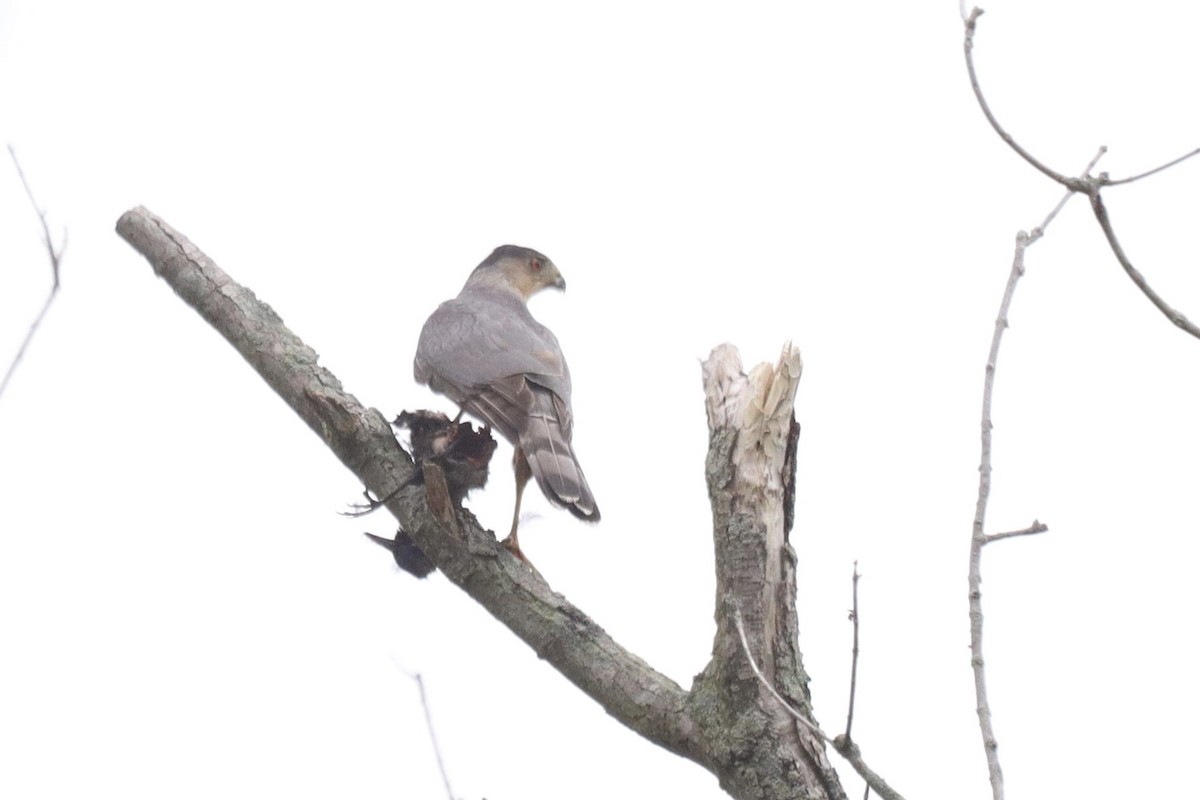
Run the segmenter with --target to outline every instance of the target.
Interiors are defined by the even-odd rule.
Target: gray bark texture
[[[730,795],[741,800],[845,798],[820,739],[785,710],[754,675],[735,623],[740,612],[751,656],[778,691],[794,708],[811,717],[811,705],[797,639],[795,554],[787,539],[784,508],[792,468],[787,453],[794,395],[801,369],[799,352],[788,344],[776,366],[760,365],[744,375],[735,349],[725,344],[714,351],[703,370],[710,434],[707,474],[713,510],[717,573],[716,632],[712,657],[688,692],[618,644],[584,613],[513,557],[468,511],[451,502],[439,470],[426,464],[423,484],[409,482],[419,468],[399,444],[380,411],[363,407],[318,360],[317,354],[288,329],[272,309],[224,273],[188,239],[141,206],[121,216],[116,232],[150,262],[156,274],[220,333],[378,498],[404,486],[386,506],[436,567],[617,720],[645,738],[710,770]]]

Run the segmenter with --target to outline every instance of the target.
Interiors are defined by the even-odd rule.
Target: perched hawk
[[[565,282],[554,263],[536,250],[510,245],[501,246],[474,269],[458,296],[441,304],[423,325],[414,362],[414,379],[458,403],[460,408],[499,432],[513,445],[516,498],[511,530],[503,544],[523,559],[517,537],[521,495],[530,476],[534,477],[548,500],[593,523],[601,517],[572,447],[571,383],[568,367],[554,334],[534,319],[527,308],[528,297],[546,287],[565,289]]]

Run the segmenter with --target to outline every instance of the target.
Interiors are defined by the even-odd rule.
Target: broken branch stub
[[[732,613],[735,608],[741,610],[753,651],[769,680],[775,678],[775,651],[781,617],[794,613],[794,552],[787,543],[784,506],[788,476],[788,442],[794,421],[793,404],[803,364],[798,350],[788,342],[775,366],[763,362],[744,374],[736,348],[728,344],[717,346],[702,367],[710,432],[710,450],[707,468],[715,521],[718,637],[727,633],[731,652],[737,652]]]
[[[761,364],[745,372],[735,347],[720,344],[702,365],[710,439],[706,473],[713,516],[716,577],[716,632],[712,657],[693,690],[699,722],[730,729],[729,751],[715,753],[722,786],[734,796],[803,796],[845,797],[815,727],[802,726],[757,677],[747,655],[760,665],[765,681],[792,707],[811,720],[811,702],[799,649],[796,607],[796,555],[788,540],[790,514],[785,511],[793,497],[796,433],[793,405],[802,368],[800,351],[788,342],[775,364]],[[740,613],[746,635],[745,649],[736,623]]]

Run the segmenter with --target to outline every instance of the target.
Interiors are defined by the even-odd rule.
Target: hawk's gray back
[[[442,303],[423,325],[414,362],[414,378],[455,401],[466,411],[500,432],[526,459],[545,496],[583,519],[597,520],[600,515],[572,448],[571,381],[569,371],[555,335],[532,317],[525,302],[528,295],[546,286],[563,284],[555,266],[537,251],[509,246],[499,248],[473,272],[458,297]]]

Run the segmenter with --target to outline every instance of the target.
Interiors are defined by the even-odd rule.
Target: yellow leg
[[[523,561],[528,562],[519,546],[517,533],[519,524],[521,500],[524,489],[532,473],[527,460],[518,446],[514,451],[513,465],[516,485],[515,503],[511,529],[509,535],[500,543],[511,551],[514,555]]]

